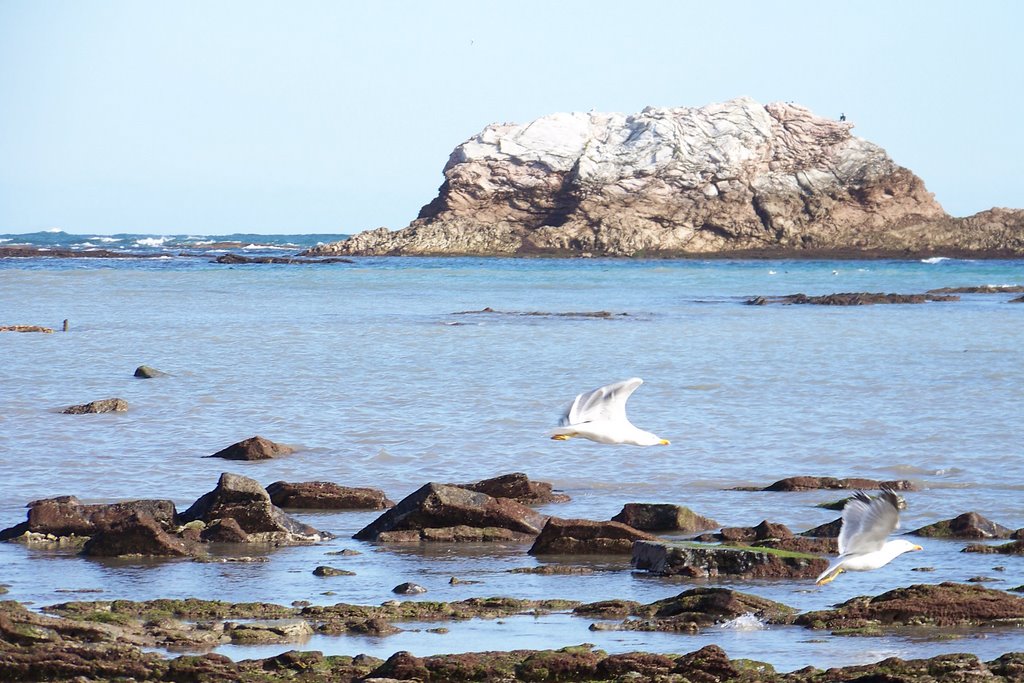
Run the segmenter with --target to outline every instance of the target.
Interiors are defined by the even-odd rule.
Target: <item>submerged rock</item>
[[[115,412],[123,412],[127,411],[129,407],[126,400],[119,398],[110,398],[95,401],[84,404],[74,405],[66,408],[61,411],[64,414],[93,414]]]
[[[358,540],[379,540],[382,533],[400,531],[417,531],[452,527],[499,528],[531,537],[539,533],[547,517],[509,498],[495,498],[489,495],[446,484],[428,483],[408,496],[353,536]]]
[[[633,545],[632,564],[638,569],[661,575],[679,575],[694,578],[707,578],[721,576],[733,576],[745,578],[814,578],[828,567],[828,560],[814,555],[764,548],[737,546],[712,546],[690,543],[672,543],[645,541],[638,541]]]
[[[1020,555],[1024,554],[1024,540],[1014,540],[1009,543],[998,545],[970,544],[963,549],[962,552],[975,553]]]
[[[139,378],[154,378],[167,376],[167,373],[147,365],[139,365],[134,372],[134,377]]]
[[[266,489],[273,503],[279,507],[286,508],[350,510],[363,509],[382,509],[395,506],[381,490],[371,488],[345,487],[334,483],[319,481],[294,483],[279,481],[271,484]]]
[[[51,334],[55,331],[52,328],[34,325],[2,325],[0,328],[0,332],[17,332],[22,333],[31,332],[35,332],[47,334]]]
[[[1004,539],[1012,537],[1013,530],[985,518],[975,512],[966,512],[954,518],[930,524],[910,532],[911,534],[925,537],[969,539]]]
[[[547,522],[528,552],[532,555],[545,554],[630,554],[635,540],[656,540],[657,537],[624,524],[612,521],[595,521],[579,519],[564,519],[552,517]]]
[[[721,527],[719,523],[712,519],[701,516],[683,506],[668,504],[627,503],[619,513],[612,517],[612,521],[623,523],[636,529],[646,531],[677,531],[689,533]]]
[[[749,614],[769,624],[790,624],[797,614],[796,610],[781,603],[738,591],[722,588],[699,587],[687,590],[673,597],[646,604],[614,600],[580,605],[573,610],[576,615],[606,618],[615,618],[629,616],[659,619],[676,619],[694,623],[699,626],[709,626]]]
[[[769,304],[798,305],[853,306],[883,304],[919,304],[931,302],[959,301],[959,296],[928,293],[924,294],[912,294],[874,293],[858,292],[856,293],[838,293],[816,296],[809,296],[803,293],[781,296],[760,296],[749,299],[745,303],[749,305],[765,305]]]
[[[976,293],[992,294],[995,293],[1019,293],[1024,292],[1024,286],[1020,285],[984,285],[980,286],[946,287],[928,290],[928,294],[945,294]]]
[[[465,489],[482,493],[498,498],[509,498],[526,505],[535,505],[567,502],[571,500],[568,495],[561,493],[554,493],[552,484],[544,482],[531,481],[525,473],[515,472],[469,484],[452,484]]]
[[[1024,598],[981,586],[946,582],[938,585],[918,584],[890,591],[874,597],[866,596],[857,597],[837,605],[835,609],[809,612],[796,617],[796,624],[818,629],[829,629],[835,631],[852,631],[868,635],[886,629],[908,626],[918,628],[924,626],[938,627],[987,625],[1024,626]]]
[[[736,543],[747,543],[764,540],[788,538],[793,536],[792,531],[783,524],[764,520],[754,527],[723,527],[719,532],[702,534],[693,539],[700,542],[709,543],[721,542]]]
[[[803,476],[784,478],[763,488],[753,487],[738,487],[731,490],[784,492],[817,490],[821,489],[830,490],[843,490],[847,489],[864,490],[873,490],[885,488],[895,491],[918,491],[917,485],[908,480],[899,480],[883,481],[861,478],[846,478]]]
[[[207,457],[215,457],[233,460],[247,460],[245,461],[272,459],[281,455],[291,454],[295,450],[287,445],[276,443],[257,435],[233,444]]]
[[[213,262],[223,264],[318,264],[355,263],[351,259],[343,258],[305,258],[288,256],[284,257],[265,256],[257,257],[250,257],[232,253],[219,255]]]

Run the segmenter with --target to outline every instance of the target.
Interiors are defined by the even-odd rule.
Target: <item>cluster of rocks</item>
[[[887,659],[877,664],[828,669],[827,673],[810,667],[782,675],[766,663],[731,659],[714,644],[682,656],[634,652],[610,655],[586,645],[558,650],[485,652],[419,657],[400,651],[386,660],[361,655],[324,657],[321,652],[290,651],[270,658],[235,661],[216,653],[165,658],[151,649],[206,649],[224,643],[284,643],[301,641],[316,633],[385,636],[403,630],[395,623],[447,621],[470,618],[495,619],[513,615],[569,612],[577,617],[596,619],[590,629],[690,633],[740,617],[755,618],[765,624],[790,624],[848,634],[871,635],[914,628],[1024,624],[1024,598],[981,587],[947,583],[935,586],[915,585],[873,597],[857,597],[829,610],[800,614],[783,604],[728,589],[699,587],[649,604],[617,599],[585,604],[573,601],[477,598],[456,602],[391,601],[379,606],[337,605],[288,607],[264,603],[229,603],[191,599],[179,600],[73,602],[44,607],[45,615],[12,601],[0,603],[0,669],[12,680],[104,680],[171,681],[194,680],[283,681],[467,681],[490,680],[523,681],[768,681],[810,683],[825,680],[898,680],[906,683],[967,680],[1016,681],[1024,674],[1024,653],[1007,654],[987,663],[972,655],[945,655],[925,660]],[[429,631],[446,633],[440,626]]]
[[[759,296],[749,299],[745,303],[749,305],[765,305],[769,304],[798,305],[852,306],[883,304],[920,304],[930,302],[938,302],[959,301],[960,297],[953,294],[903,294],[858,292],[848,293],[844,292],[824,295],[812,296],[802,293],[779,296]]]
[[[220,476],[217,487],[202,496],[184,512],[179,513],[171,500],[141,500],[104,504],[84,504],[72,495],[34,501],[28,504],[27,520],[0,532],[0,540],[13,540],[35,545],[80,546],[84,554],[96,556],[120,556],[129,555],[179,557],[202,555],[205,544],[216,542],[248,543],[272,546],[316,543],[331,536],[290,517],[272,503],[269,493],[254,480],[240,475],[225,473]]]

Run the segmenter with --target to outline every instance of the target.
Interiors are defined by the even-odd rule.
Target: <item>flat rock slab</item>
[[[997,545],[971,544],[965,547],[962,552],[976,553],[995,554],[1024,555],[1024,540],[1016,540],[1005,544]]]
[[[730,576],[745,578],[768,578],[813,579],[828,567],[828,560],[814,555],[769,549],[740,546],[711,546],[689,543],[672,543],[645,541],[639,541],[633,544],[632,564],[638,569],[661,575],[677,575],[695,578]]]
[[[763,488],[755,487],[736,487],[730,490],[749,491],[761,491],[784,492],[819,490],[876,490],[884,488],[896,491],[918,491],[917,485],[908,480],[899,480],[883,481],[860,478],[846,478],[803,476],[784,478]]]
[[[124,412],[128,410],[128,403],[124,399],[118,398],[109,398],[91,402],[84,404],[74,405],[66,408],[61,411],[64,414],[91,414],[115,412]]]
[[[1024,625],[1024,598],[1009,593],[980,586],[947,582],[937,585],[919,584],[886,592],[877,596],[860,596],[839,604],[835,609],[810,612],[800,615],[794,623],[812,628],[870,634],[874,631],[903,626],[921,627],[926,626],[938,627],[992,625]]]
[[[276,443],[257,435],[231,445],[207,457],[214,457],[232,460],[244,460],[248,461],[269,459],[292,453],[294,449],[286,445]]]
[[[796,610],[781,603],[731,589],[704,587],[698,587],[683,592],[673,597],[645,604],[621,600],[611,600],[580,605],[572,611],[577,615],[603,618],[642,617],[660,620],[665,619],[684,620],[702,626],[706,626],[727,621],[750,613],[766,623],[779,624],[790,624],[797,614]]]
[[[856,292],[854,293],[838,293],[816,296],[809,296],[803,293],[781,296],[760,296],[752,298],[745,302],[749,305],[765,305],[769,304],[800,305],[853,306],[883,304],[920,304],[932,301],[958,301],[960,297],[953,294],[926,293],[922,294],[903,294]]]
[[[381,490],[370,488],[341,486],[335,483],[319,481],[294,483],[279,481],[271,484],[266,489],[274,505],[285,508],[348,510],[367,509],[372,510],[393,507],[394,503]]]

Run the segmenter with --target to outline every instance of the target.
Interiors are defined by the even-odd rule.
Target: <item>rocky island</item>
[[[965,218],[950,217],[914,173],[896,164],[881,147],[851,134],[852,124],[816,116],[808,108],[790,103],[761,104],[746,97],[698,108],[647,108],[639,113],[555,113],[525,124],[494,123],[454,149],[448,161],[438,196],[420,210],[419,217],[403,230],[374,229],[305,252],[311,256],[345,255],[762,256],[774,257],[934,255],[1011,256],[1024,254],[1024,210],[993,209]]]

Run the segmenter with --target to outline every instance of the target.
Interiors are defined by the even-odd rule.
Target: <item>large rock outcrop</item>
[[[762,104],[745,97],[700,108],[647,108],[638,114],[600,113],[555,113],[525,124],[493,124],[457,147],[448,160],[439,194],[407,228],[393,232],[381,227],[310,251],[308,255],[350,254],[599,255],[674,255],[741,252],[822,253],[839,251],[945,253],[961,252],[1024,253],[1024,211],[994,209],[963,220],[949,217],[916,175],[892,161],[882,147],[851,135],[852,124],[819,117],[800,105],[785,103]]]

